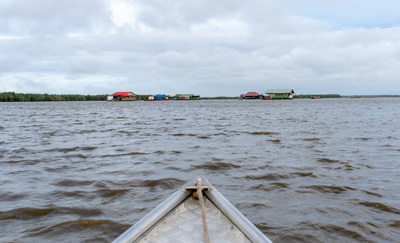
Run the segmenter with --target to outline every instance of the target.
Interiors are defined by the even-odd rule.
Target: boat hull
[[[187,183],[171,196],[114,241],[115,243],[130,242],[205,242],[205,238],[203,230],[202,214],[199,200],[194,198],[191,194],[196,191],[195,178]],[[202,178],[203,183],[202,187],[204,195],[205,214],[206,214],[209,237],[211,242],[272,242],[260,231],[242,214],[216,189],[204,178]]]

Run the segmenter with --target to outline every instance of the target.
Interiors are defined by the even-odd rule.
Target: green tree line
[[[300,95],[294,95],[294,98],[306,98],[317,97],[317,96],[321,98],[342,98],[342,96],[338,94],[304,94]]]
[[[220,96],[216,96],[218,97],[203,97],[200,99],[239,99],[239,98],[238,96],[234,97]]]
[[[150,95],[138,95],[140,94],[136,95],[136,99],[139,100],[148,100],[149,96],[152,96]]]
[[[0,93],[0,102],[24,102],[47,101],[91,101],[106,100],[107,95],[86,95],[68,94],[64,95],[48,94],[28,94],[9,92],[2,92],[4,93]]]

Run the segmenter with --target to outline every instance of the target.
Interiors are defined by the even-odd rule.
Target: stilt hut
[[[240,99],[262,99],[263,97],[263,95],[256,92],[247,92],[246,94],[242,94],[240,97]]]
[[[106,100],[111,101],[132,101],[136,100],[136,94],[135,94],[132,92],[116,92],[106,98],[108,99]],[[112,100],[111,98],[112,95]]]
[[[168,100],[169,98],[169,96],[165,94],[156,94],[155,96],[155,100]]]
[[[200,99],[200,95],[188,94],[176,94],[174,98],[174,99],[179,100],[198,100]]]
[[[293,89],[268,89],[265,93],[267,94],[266,99],[293,99],[293,96],[295,93]]]

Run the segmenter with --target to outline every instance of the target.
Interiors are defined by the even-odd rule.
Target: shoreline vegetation
[[[0,94],[0,102],[27,102],[62,101],[105,101],[108,95],[89,95],[67,94],[38,94],[26,93],[4,92]],[[299,95],[294,95],[294,99],[309,99],[313,97],[328,98],[368,98],[391,97],[400,97],[400,95],[359,95],[345,96],[337,94],[301,94]],[[239,96],[234,96],[230,97],[226,96],[219,96],[215,97],[200,97],[204,100],[221,99],[239,99]],[[137,95],[138,100],[148,100],[149,95]]]
[[[28,94],[21,93],[7,92],[3,92],[5,93],[0,93],[0,102],[25,102],[48,101],[93,101],[106,100],[107,95],[87,95],[67,94],[68,95],[60,94],[61,95],[53,94],[36,94],[26,93]]]

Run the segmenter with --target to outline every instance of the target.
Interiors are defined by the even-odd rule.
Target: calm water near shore
[[[198,101],[122,102],[72,102],[0,103],[0,242],[110,242],[155,207],[189,179],[202,174],[230,201],[274,242],[400,242],[400,98],[377,98],[373,99],[337,99],[274,101],[202,100]]]

